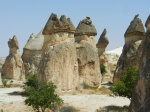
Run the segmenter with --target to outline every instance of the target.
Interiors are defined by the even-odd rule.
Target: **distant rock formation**
[[[39,65],[41,58],[42,53],[42,49],[44,41],[44,37],[42,33],[43,29],[37,34],[39,35],[35,36],[33,35],[35,34],[31,34],[29,39],[28,40],[28,41],[24,47],[22,57],[23,63],[24,61],[25,70],[26,78],[28,78],[30,76],[35,74],[35,72],[37,69]]]
[[[25,76],[25,72],[23,62],[19,53],[19,47],[18,42],[16,36],[12,36],[14,37],[11,39],[9,39],[8,44],[10,50],[9,51],[9,55],[8,55],[2,68],[2,76],[4,76],[6,78],[18,80],[24,80]]]
[[[42,50],[42,57],[40,62],[38,71],[39,71],[37,78],[41,81],[52,82],[57,86],[58,91],[67,91],[74,90],[78,83],[78,69],[76,52],[76,48],[74,42],[74,35],[75,29],[70,19],[68,18],[67,20],[66,18],[63,14],[60,19],[58,19],[56,14],[51,14],[50,18],[49,19],[44,28],[43,32],[42,32],[44,36],[44,44]]]
[[[98,49],[98,54],[100,62],[100,64],[103,64],[105,66],[106,72],[105,74],[102,74],[102,82],[112,81],[112,79],[113,75],[112,75],[108,61],[108,58],[105,51],[106,48],[109,43],[107,36],[106,38],[106,34],[107,32],[105,28],[104,30],[100,36],[98,43],[97,42],[96,46]]]
[[[100,85],[101,74],[100,73],[100,67],[98,55],[95,42],[95,36],[97,33],[97,32],[95,28],[92,23],[91,19],[88,16],[87,18],[81,21],[80,22],[76,29],[75,36],[76,47],[77,53],[77,57],[79,73],[79,78],[80,84],[85,84],[92,87],[96,87]]]
[[[140,61],[140,65],[139,69],[138,76],[135,87],[134,88],[133,95],[132,93],[132,98],[130,106],[129,112],[146,112],[150,111],[150,57],[149,59],[150,55],[150,51],[149,53],[150,45],[149,47],[150,43],[150,15],[147,20],[145,25],[147,29],[147,31],[144,39],[143,42],[142,56]]]
[[[139,67],[139,64],[142,53],[141,54],[142,50],[142,46],[143,48],[141,41],[142,43],[142,39],[143,39],[145,34],[144,27],[141,20],[138,17],[138,15],[136,15],[132,22],[130,24],[126,32],[125,33],[125,45],[124,45],[122,53],[118,61],[114,76],[114,81],[115,81],[119,80],[121,75],[126,71],[128,67],[132,65],[133,66],[137,68]]]

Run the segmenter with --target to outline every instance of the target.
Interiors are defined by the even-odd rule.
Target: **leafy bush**
[[[25,90],[28,95],[26,101],[25,99],[25,104],[26,104],[33,107],[33,109],[39,112],[42,111],[40,112],[45,112],[45,108],[46,110],[47,108],[52,110],[53,111],[57,108],[55,107],[62,105],[63,101],[60,97],[56,94],[55,93],[56,86],[52,83],[41,83],[37,86],[39,87],[29,86],[25,89],[27,90]]]
[[[9,86],[7,85],[8,81],[3,75],[2,77],[2,82],[4,87],[5,87]]]
[[[37,86],[36,75],[32,75],[34,76],[30,76],[25,83],[24,83],[26,87],[32,87],[36,88]]]
[[[107,71],[106,70],[106,66],[105,68],[104,64],[100,64],[100,70],[102,75],[106,73]]]
[[[77,112],[79,111],[75,108],[71,106],[65,106],[61,108],[60,111],[61,112]]]
[[[124,74],[122,74],[122,76],[119,81],[118,81],[111,86],[110,88],[115,95],[124,96],[129,98],[129,100],[132,96],[132,91],[134,87],[134,85],[136,81],[137,75],[138,70],[135,68],[131,66],[130,66]]]

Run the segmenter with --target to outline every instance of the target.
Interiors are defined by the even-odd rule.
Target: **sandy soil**
[[[79,109],[80,109],[81,112],[94,112],[101,107],[110,106],[112,105],[119,106],[129,105],[130,102],[129,99],[122,97],[114,97],[106,95],[97,95],[91,94],[93,95],[64,95],[60,97],[65,101],[63,102],[69,105],[73,106]],[[25,105],[23,101],[25,100],[25,97],[23,97],[17,94],[15,94],[16,92],[14,91],[22,91],[22,89],[20,88],[0,88],[0,109],[3,109],[4,111],[5,112],[32,112],[32,108],[28,106]]]

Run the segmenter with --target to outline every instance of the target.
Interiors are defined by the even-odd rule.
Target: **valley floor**
[[[81,112],[95,112],[97,109],[109,106],[123,106],[127,105],[128,106],[130,102],[130,100],[126,98],[122,97],[115,97],[107,95],[100,95],[90,94],[92,95],[86,94],[81,94],[77,95],[64,95],[60,97],[64,100],[65,105],[66,104],[72,106],[79,109],[80,111]],[[25,97],[23,97],[15,92],[18,91],[22,91],[22,89],[20,88],[0,88],[0,109],[3,109],[4,111],[5,112],[33,112],[32,108],[24,104]]]

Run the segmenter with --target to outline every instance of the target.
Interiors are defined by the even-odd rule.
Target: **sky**
[[[22,55],[23,49],[27,41],[32,33],[36,35],[40,32],[40,31],[45,25],[51,14],[51,13],[55,13],[59,17],[64,14],[67,17],[71,18],[72,21],[75,26],[76,27],[81,20],[86,18],[86,15],[90,17],[98,33],[95,40],[97,42],[104,28],[106,28],[107,32],[106,36],[107,36],[109,40],[109,44],[106,49],[107,50],[111,50],[113,49],[124,45],[124,34],[130,23],[133,19],[136,14],[139,14],[139,17],[142,21],[144,25],[146,20],[150,14],[150,0],[141,0],[143,1],[137,0],[1,0],[0,3],[0,57],[4,57],[8,56],[9,52],[8,44],[7,43],[9,39],[13,37],[13,35],[16,35],[19,43],[20,49],[20,55]]]

